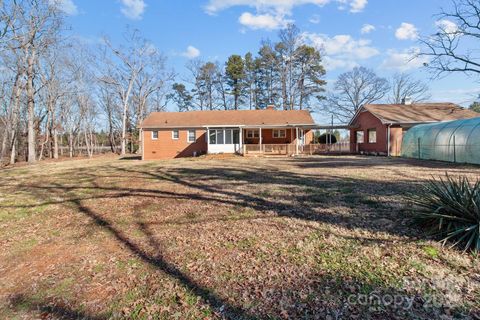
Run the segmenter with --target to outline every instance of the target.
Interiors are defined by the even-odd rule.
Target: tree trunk
[[[84,133],[84,137],[86,149],[88,156],[91,157],[91,148],[89,140],[87,135],[87,131],[85,129]]]
[[[12,117],[11,122],[9,126],[11,140],[10,143],[11,149],[10,160],[10,164],[14,164],[16,159],[16,154],[17,132],[17,122],[19,117],[18,113],[19,113],[20,98],[21,92],[20,80],[22,73],[18,70],[14,84],[13,91],[12,90],[11,104],[10,102],[12,113]]]
[[[11,146],[10,163],[11,165],[15,164],[16,158],[16,140],[17,140],[16,136],[16,132],[17,131],[13,130],[13,135],[11,141]]]
[[[129,97],[135,80],[134,76],[130,81],[127,91],[126,90],[125,95],[123,98],[124,102],[123,100],[124,105],[123,105],[122,126],[122,134],[121,151],[121,155],[125,155],[126,153],[126,133],[127,117],[128,107]]]
[[[7,144],[8,136],[8,127],[6,124],[4,130],[2,137],[2,142],[0,152],[0,163],[1,163],[5,155],[6,148]]]
[[[299,96],[300,94],[299,106],[299,110],[302,110],[303,108],[304,95],[305,91],[304,84],[305,80],[302,74],[300,81],[299,82],[299,87],[300,91]]]
[[[52,134],[53,138],[53,157],[54,159],[58,159],[59,158],[59,154],[58,149],[59,149],[58,138],[58,133],[56,128],[54,126]]]
[[[287,89],[287,85],[286,72],[285,68],[282,68],[281,85],[282,89],[282,101],[283,109],[286,110],[288,109],[288,104]]]
[[[72,158],[73,158],[73,144],[74,142],[73,135],[70,131],[69,133],[68,139],[69,149],[69,157]]]
[[[51,107],[49,107],[45,128],[45,136],[44,140],[41,145],[39,154],[38,159],[40,162],[43,158],[43,157],[45,146],[48,146],[50,139],[50,134],[51,114]]]
[[[34,67],[36,51],[34,47],[31,47],[31,51],[27,61],[28,65],[27,70],[27,102],[28,136],[28,163],[36,163],[36,141],[34,124],[35,116],[35,106],[34,95],[35,93],[33,81],[34,75]]]

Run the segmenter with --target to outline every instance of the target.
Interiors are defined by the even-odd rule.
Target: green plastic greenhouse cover
[[[402,157],[447,161],[451,162],[480,164],[480,117],[475,118],[430,124],[419,125],[411,128],[405,134],[403,138],[402,149]]]

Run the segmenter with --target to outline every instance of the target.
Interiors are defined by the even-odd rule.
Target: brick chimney
[[[412,98],[407,96],[408,97],[403,98],[402,100],[402,104],[405,105],[412,105]]]
[[[269,105],[267,105],[266,110],[275,110],[275,105],[271,104]]]

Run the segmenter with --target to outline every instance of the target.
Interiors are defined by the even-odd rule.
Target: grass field
[[[107,158],[49,163],[0,170],[0,319],[55,319],[60,318],[105,319],[114,318],[137,319],[218,319],[223,318],[302,319],[385,319],[474,318],[480,316],[480,258],[456,249],[442,248],[412,224],[407,194],[414,193],[425,180],[446,174],[480,177],[480,167],[409,160],[365,157],[247,158],[204,158],[151,162]]]

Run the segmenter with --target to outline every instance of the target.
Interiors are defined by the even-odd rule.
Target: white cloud
[[[401,51],[391,49],[387,51],[387,57],[380,66],[386,69],[392,69],[403,72],[422,67],[424,64],[429,62],[428,57],[424,56],[419,56],[420,48],[416,47],[412,47]]]
[[[323,51],[324,55],[325,55],[324,60],[327,67],[329,70],[340,68],[350,68],[359,64],[359,61],[369,59],[379,54],[379,51],[371,45],[371,41],[366,39],[355,39],[349,35],[336,35],[332,37],[322,34],[306,33],[303,35],[305,40],[318,49]]]
[[[355,61],[351,60],[337,59],[326,56],[323,60],[324,64],[327,69],[327,70],[344,69],[348,69],[346,70],[352,69],[360,65]]]
[[[435,23],[438,28],[443,31],[447,33],[454,33],[458,31],[458,25],[451,21],[446,19],[441,19],[443,20],[440,20]]]
[[[251,29],[262,29],[271,30],[281,28],[286,26],[291,20],[284,19],[284,16],[279,15],[275,16],[268,14],[261,14],[255,15],[248,12],[244,12],[239,18],[239,22],[243,25]]]
[[[351,12],[359,12],[363,11],[363,10],[366,6],[368,2],[368,0],[353,0],[351,4]]]
[[[368,2],[368,0],[337,0],[338,2],[349,5],[350,11],[350,12],[355,13],[361,12],[366,6]]]
[[[364,24],[361,29],[361,31],[360,29],[361,34],[367,34],[375,30],[376,29],[375,26],[374,26],[370,24]]]
[[[318,15],[313,15],[309,20],[309,22],[313,24],[317,24],[320,23],[320,16]]]
[[[239,6],[248,6],[254,8],[259,12],[265,12],[274,11],[278,13],[288,14],[294,7],[307,4],[313,4],[319,6],[323,6],[332,0],[210,0],[205,8],[208,13],[213,14],[232,7]]]
[[[402,40],[416,40],[418,37],[418,29],[412,24],[403,22],[400,27],[396,30],[395,35],[397,39]]]
[[[339,3],[343,6],[348,6],[351,12],[359,12],[363,10],[367,4],[367,0],[210,0],[205,7],[205,11],[209,14],[215,14],[221,11],[233,7],[244,6],[256,9],[255,13],[245,12],[239,18],[240,23],[254,29],[265,29],[270,30],[282,27],[289,22],[294,22],[286,18],[291,16],[293,8],[304,5],[315,5],[321,7],[329,3],[334,2]],[[309,21],[313,23],[318,23],[319,19],[315,17]]]
[[[74,15],[78,14],[78,9],[73,0],[48,0],[51,5],[57,6],[57,8],[65,13],[65,14],[70,15]]]
[[[127,18],[135,20],[141,19],[146,7],[146,3],[142,0],[121,0],[122,5],[121,11]]]
[[[199,56],[200,56],[200,50],[196,48],[195,47],[190,45],[190,46],[187,47],[186,51],[182,53],[182,56],[186,57],[189,59],[193,59]]]

